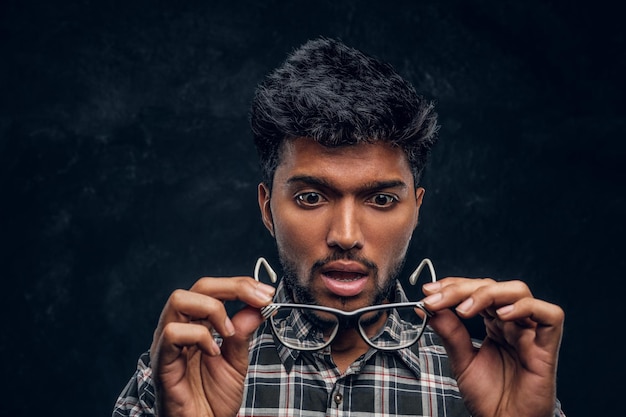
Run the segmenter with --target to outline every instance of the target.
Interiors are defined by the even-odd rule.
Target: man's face
[[[391,283],[401,268],[418,216],[424,190],[415,187],[409,163],[402,149],[380,142],[333,148],[324,147],[309,139],[301,138],[285,143],[274,178],[271,196],[265,184],[259,184],[259,202],[264,223],[276,239],[280,259],[283,266],[285,283],[294,292],[297,302],[328,306],[350,311],[362,307],[379,303],[387,297]]]

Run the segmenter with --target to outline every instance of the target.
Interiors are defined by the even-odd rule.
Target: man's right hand
[[[229,278],[203,278],[197,281],[190,290],[176,290],[170,296],[161,314],[150,351],[153,376],[157,390],[157,413],[160,417],[171,416],[191,417],[200,416],[235,416],[241,406],[244,382],[248,365],[248,349],[250,337],[263,321],[259,308],[271,303],[275,288],[261,283],[249,277],[233,277]],[[231,318],[228,317],[224,304],[225,300],[239,300],[249,305]],[[212,336],[212,331],[222,335],[223,341],[220,349]]]

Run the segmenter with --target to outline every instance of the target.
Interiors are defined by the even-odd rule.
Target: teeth
[[[333,273],[326,274],[330,277],[338,281],[345,282],[351,282],[356,281],[364,277],[360,274],[351,273],[335,272]]]

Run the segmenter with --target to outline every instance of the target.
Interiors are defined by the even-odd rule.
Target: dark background
[[[148,347],[161,308],[172,289],[189,287],[199,276],[249,274],[259,254],[275,260],[273,244],[262,226],[256,204],[257,164],[247,123],[247,109],[255,85],[295,47],[317,35],[333,36],[390,62],[426,96],[437,100],[442,130],[424,181],[427,192],[408,267],[428,255],[441,275],[490,276],[500,279],[523,278],[537,296],[562,305],[567,315],[559,372],[559,395],[568,416],[619,415],[624,388],[622,282],[626,265],[624,250],[626,91],[624,86],[625,48],[622,14],[608,2],[524,1],[282,1],[3,1],[0,6],[0,203],[2,310],[0,349],[4,384],[0,412],[4,416],[89,414],[109,416],[116,396],[133,373],[138,355]]]

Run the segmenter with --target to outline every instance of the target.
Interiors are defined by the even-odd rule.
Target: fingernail
[[[508,306],[504,306],[496,310],[496,313],[499,315],[505,315],[509,313],[514,309],[514,305],[506,305]]]
[[[441,284],[438,282],[431,282],[423,285],[423,289],[429,291],[433,292],[438,290],[441,288]]]
[[[228,336],[233,336],[235,333],[235,329],[233,324],[229,318],[227,316],[224,323],[225,330],[227,334],[225,335]]]
[[[218,356],[221,354],[221,350],[219,346],[215,340],[213,340],[211,344],[211,352],[214,356]]]
[[[271,286],[264,284],[260,283],[256,288],[255,290],[255,294],[261,299],[265,301],[271,301],[273,296],[275,292],[275,288]]]
[[[441,293],[436,293],[427,297],[422,301],[426,304],[428,304],[432,305],[436,304],[442,300],[443,296]]]
[[[472,306],[474,302],[472,298],[469,298],[467,299],[459,305],[457,306],[456,310],[463,313],[468,311]]]

